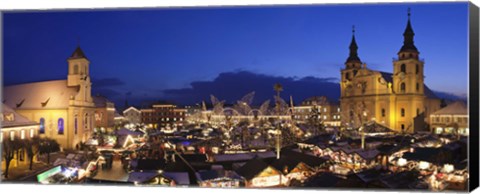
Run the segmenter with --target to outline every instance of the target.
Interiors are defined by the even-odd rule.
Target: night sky
[[[19,12],[8,12],[3,15],[3,80],[5,85],[47,80],[67,79],[67,59],[79,44],[91,62],[90,72],[93,82],[93,94],[102,94],[122,107],[126,97],[131,103],[139,105],[144,100],[168,100],[181,104],[190,104],[209,99],[210,93],[227,102],[234,102],[250,91],[257,92],[256,104],[269,99],[274,95],[273,84],[280,81],[284,86],[283,98],[292,95],[297,104],[310,95],[325,95],[332,99],[338,98],[340,90],[338,86],[340,71],[348,55],[348,48],[352,34],[352,25],[356,26],[356,38],[359,48],[359,56],[371,69],[392,72],[393,66],[392,61],[403,44],[403,34],[407,21],[407,10],[409,6],[412,11],[411,21],[415,34],[415,44],[420,52],[420,57],[425,59],[425,82],[432,90],[463,96],[467,95],[468,71],[467,49],[468,4],[464,2],[454,3],[339,5],[255,7],[168,8],[123,10],[94,10]]]

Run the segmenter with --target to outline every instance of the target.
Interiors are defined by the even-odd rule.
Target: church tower
[[[393,73],[393,91],[395,95],[395,105],[393,109],[396,116],[393,122],[393,126],[394,128],[403,132],[413,132],[414,124],[414,118],[421,115],[425,110],[424,79],[424,61],[419,58],[419,52],[414,44],[414,32],[410,20],[410,8],[408,11],[408,20],[406,28],[403,34],[404,38],[403,45],[398,53],[398,59],[394,60],[393,65],[394,66]]]
[[[75,97],[74,101],[92,102],[91,91],[91,83],[89,73],[89,66],[90,62],[85,55],[79,45],[68,59],[68,76],[67,83],[69,87],[79,87],[79,92]]]
[[[353,78],[361,67],[362,62],[358,56],[358,48],[355,37],[355,30],[353,26],[352,29],[352,39],[349,47],[350,53],[349,51],[349,56],[346,61],[345,64],[345,69],[341,69],[341,97],[347,96],[350,94],[347,94],[347,90],[350,91],[350,90],[351,89],[346,87],[351,87],[351,83]]]
[[[393,73],[394,81],[394,86],[393,86],[395,94],[407,94],[424,95],[424,77],[423,70],[424,64],[423,60],[419,59],[419,52],[414,44],[414,32],[411,25],[410,18],[410,9],[408,12],[408,20],[406,28],[403,34],[404,38],[404,42],[403,45],[398,53],[398,58],[394,62],[394,69]]]

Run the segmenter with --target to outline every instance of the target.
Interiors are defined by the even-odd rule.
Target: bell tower
[[[91,83],[89,75],[89,66],[90,62],[85,55],[79,45],[72,54],[67,60],[68,64],[68,76],[67,83],[69,87],[79,87],[79,91],[75,98],[76,101],[83,101],[92,102],[91,93]]]
[[[349,49],[350,50],[349,55],[345,63],[345,68],[341,70],[341,97],[350,95],[348,94],[350,93],[346,90],[350,91],[351,87],[352,87],[351,84],[358,70],[361,69],[361,65],[362,63],[358,55],[358,48],[355,37],[355,28],[356,27],[352,26],[352,37]]]
[[[393,73],[394,84],[393,89],[396,94],[407,94],[424,95],[424,72],[423,74],[424,61],[419,58],[419,52],[414,44],[414,36],[415,34],[411,25],[410,18],[410,8],[408,11],[408,20],[406,28],[403,34],[404,38],[404,42],[403,45],[398,53],[398,57],[393,63],[394,68]]]
[[[404,132],[413,132],[415,118],[422,115],[421,113],[425,111],[424,79],[424,75],[423,71],[424,67],[424,61],[419,58],[419,52],[414,44],[414,36],[415,34],[412,27],[410,19],[410,9],[408,9],[408,20],[406,28],[403,34],[404,40],[403,45],[398,53],[398,58],[393,63],[394,68],[393,73],[393,91],[396,97],[395,105],[391,110],[395,111],[396,118],[390,122],[396,130]]]

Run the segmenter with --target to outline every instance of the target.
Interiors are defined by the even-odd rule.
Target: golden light
[[[123,147],[126,147],[127,144],[130,140],[133,144],[134,142],[134,140],[132,136],[130,135],[128,135],[123,145]]]
[[[419,168],[423,170],[428,169],[430,167],[430,163],[424,161],[420,161],[419,164]]]
[[[442,172],[449,173],[454,171],[454,166],[451,164],[446,164],[444,165],[442,170],[444,171]]]
[[[399,158],[401,159],[398,159],[397,164],[399,166],[405,166],[407,164],[407,160],[403,158]]]

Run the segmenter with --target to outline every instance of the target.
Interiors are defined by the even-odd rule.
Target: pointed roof
[[[84,53],[80,47],[81,46],[78,46],[69,58],[70,59],[80,59],[82,58],[87,59],[87,58]]]
[[[13,109],[7,105],[3,103],[2,105],[2,109],[1,111],[2,115],[0,115],[1,116],[5,118],[1,118],[2,120],[2,128],[4,128],[6,129],[10,127],[24,126],[37,125],[39,124],[35,122],[30,120],[27,118],[19,114]]]
[[[346,63],[353,62],[357,62],[361,63],[361,61],[358,55],[357,50],[358,52],[358,47],[355,38],[355,30],[353,26],[352,31],[352,38],[350,46],[349,45],[350,52],[349,56],[346,62]]]
[[[404,38],[404,43],[399,52],[417,52],[418,54],[418,51],[414,44],[414,36],[415,34],[411,25],[410,18],[410,8],[408,11],[408,20],[406,28],[403,34]]]
[[[468,111],[467,107],[465,103],[461,101],[457,101],[453,103],[448,105],[445,107],[433,113],[432,115],[468,115]]]
[[[69,107],[69,100],[76,95],[78,91],[78,87],[67,87],[67,80],[53,80],[51,81],[35,82],[15,85],[7,86],[3,87],[3,95],[4,103],[10,107],[17,109],[63,109]]]

